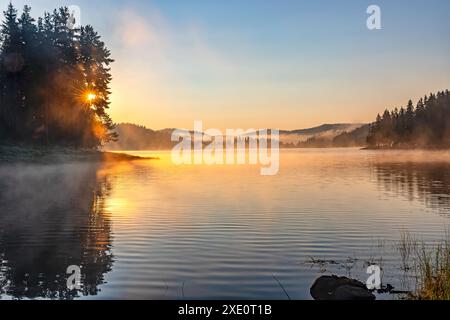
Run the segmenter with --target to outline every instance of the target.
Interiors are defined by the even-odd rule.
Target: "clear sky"
[[[269,128],[292,129],[315,126],[323,123],[372,121],[378,112],[405,104],[409,98],[416,99],[425,93],[450,88],[450,1],[446,0],[311,0],[280,1],[258,0],[163,0],[159,1],[123,0],[12,0],[16,6],[31,5],[36,16],[61,5],[77,5],[81,8],[82,24],[91,24],[99,31],[116,60],[113,66],[112,100],[111,113],[114,121],[139,123],[155,129],[171,127],[192,128],[194,120],[203,120],[207,128]],[[367,6],[374,4],[381,6],[382,30],[369,31],[366,26]],[[1,2],[6,9],[6,0]]]

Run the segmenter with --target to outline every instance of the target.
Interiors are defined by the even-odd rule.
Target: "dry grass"
[[[414,269],[417,280],[417,290],[411,297],[412,299],[425,300],[450,300],[450,247],[449,234],[447,233],[447,239],[433,245],[427,245],[424,243],[419,244],[408,232],[403,232],[401,239],[399,249],[401,255],[404,271],[411,270],[410,262],[414,263]]]
[[[411,261],[414,257],[414,255],[417,251],[418,243],[414,236],[413,236],[409,233],[405,231],[401,233],[401,238],[399,247],[399,251],[401,256],[402,262],[402,269],[405,271],[409,271],[411,268]]]
[[[423,244],[418,253],[419,281],[419,288],[417,294],[417,298],[423,300],[450,300],[450,248],[449,241],[447,240],[430,249]]]

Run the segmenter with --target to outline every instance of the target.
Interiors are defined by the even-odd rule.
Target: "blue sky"
[[[224,1],[203,0],[155,1],[74,0],[68,1],[32,0],[13,0],[16,6],[31,5],[36,16],[59,5],[78,5],[81,9],[83,24],[91,24],[98,30],[111,50],[116,61],[113,66],[113,91],[111,112],[114,120],[140,123],[152,128],[179,127],[191,128],[194,120],[203,120],[206,127],[229,128],[259,128],[272,127],[292,129],[334,122],[368,122],[384,109],[404,105],[409,98],[415,99],[425,93],[450,88],[450,0],[413,0],[367,1],[363,0],[273,1],[238,0]],[[367,8],[372,3],[381,7],[382,30],[369,31],[366,26]]]

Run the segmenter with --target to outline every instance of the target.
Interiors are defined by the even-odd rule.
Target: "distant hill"
[[[287,144],[296,144],[306,142],[309,140],[315,140],[326,141],[331,143],[334,138],[342,134],[347,132],[351,132],[365,125],[366,124],[355,124],[347,123],[345,124],[326,124],[319,126],[311,128],[294,130],[290,131],[280,131],[280,139],[282,143]]]
[[[282,148],[320,148],[343,147],[360,147],[367,146],[367,138],[370,129],[370,125],[350,125],[347,127],[344,125],[327,125],[323,128],[331,128],[330,130],[321,132],[311,136],[305,140],[300,140],[296,143],[292,142],[282,142]]]
[[[305,129],[301,129],[289,131],[282,131],[279,133],[287,134],[308,135],[312,135],[321,134],[325,132],[338,131],[347,131],[350,129],[354,129],[354,128],[362,126],[364,124],[351,124],[347,123],[349,124],[324,124],[316,127]]]
[[[143,126],[127,123],[116,124],[116,131],[119,136],[119,140],[115,142],[111,142],[106,145],[104,149],[111,150],[163,150],[170,149],[174,146],[171,140],[171,135],[174,129],[167,129],[156,131],[147,128]]]
[[[368,125],[360,124],[325,124],[320,126],[306,129],[301,129],[289,131],[285,130],[280,131],[280,139],[281,147],[318,147],[345,146],[364,146],[369,129]],[[174,129],[166,129],[157,131],[149,129],[143,126],[127,123],[116,124],[116,130],[120,139],[116,142],[112,142],[106,145],[104,149],[113,150],[170,150],[177,143],[171,142],[171,135]]]
[[[369,134],[370,129],[370,125],[368,124],[354,130],[350,132],[345,132],[337,136],[333,140],[333,147],[358,147],[367,145],[367,138]]]

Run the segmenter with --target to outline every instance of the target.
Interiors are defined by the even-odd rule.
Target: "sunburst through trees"
[[[92,26],[84,26],[78,29],[72,29],[69,24],[70,14],[67,8],[60,8],[44,15],[36,21],[31,15],[31,7],[25,6],[20,16],[11,3],[5,12],[0,32],[0,140],[8,142],[35,143],[93,148],[117,138],[112,121],[108,114],[111,76],[110,67],[112,61],[110,52]]]

